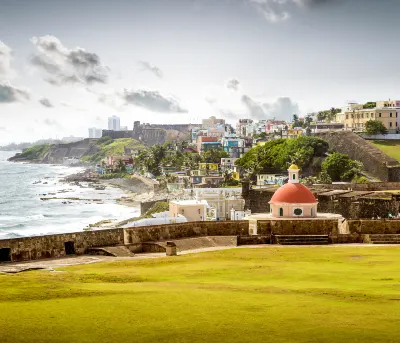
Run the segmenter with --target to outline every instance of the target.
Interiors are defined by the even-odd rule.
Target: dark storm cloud
[[[154,112],[169,113],[187,113],[187,110],[181,107],[177,100],[171,97],[162,95],[157,91],[142,90],[138,90],[134,91],[125,89],[121,96],[123,100],[125,100],[126,104],[132,104],[137,106],[142,107]]]
[[[55,36],[45,36],[41,37],[34,37],[30,40],[36,47],[38,51],[30,60],[31,64],[45,72],[48,76],[44,79],[53,85],[61,85],[71,83],[93,84],[94,83],[106,83],[108,80],[109,69],[102,64],[98,55],[94,53],[88,52],[84,49],[78,47],[72,50],[66,48],[62,44]]]
[[[242,95],[242,102],[248,110],[252,119],[257,119],[257,120],[270,118],[274,118],[284,120],[290,120],[293,114],[299,113],[299,108],[297,103],[293,102],[290,97],[279,97],[276,101],[268,103],[269,102],[257,102],[247,95]]]
[[[53,108],[54,106],[50,101],[49,99],[45,98],[41,98],[40,100],[39,98],[39,103],[43,105],[45,107],[49,108]]]
[[[30,99],[30,95],[28,91],[11,85],[11,83],[4,82],[0,82],[0,103],[9,103],[22,101]]]
[[[155,75],[155,76],[159,78],[163,78],[163,73],[160,68],[157,67],[152,65],[148,62],[144,61],[140,61],[139,64],[142,68],[143,71],[149,71]]]

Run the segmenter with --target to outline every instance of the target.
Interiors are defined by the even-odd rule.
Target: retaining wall
[[[11,262],[51,258],[65,257],[67,253],[65,243],[72,242],[69,246],[73,251],[76,255],[84,254],[88,248],[95,247],[121,245],[124,241],[123,229],[114,229],[110,230],[102,230],[63,234],[40,236],[4,240],[0,240],[0,254],[2,249],[10,249]]]

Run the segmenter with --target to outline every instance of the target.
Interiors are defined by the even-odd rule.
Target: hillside
[[[127,138],[117,139],[114,140],[108,137],[104,137],[99,139],[96,144],[99,149],[96,153],[92,154],[87,154],[81,157],[83,162],[95,163],[99,163],[104,158],[108,156],[115,155],[122,155],[126,154],[125,149],[134,150],[138,150],[143,149],[146,147],[136,140],[131,138]]]
[[[98,163],[104,158],[110,155],[123,155],[125,152],[125,148],[132,149],[141,149],[145,147],[137,141],[129,138],[125,139],[116,139],[114,140],[108,137],[105,137],[100,139],[87,139],[77,142],[65,144],[51,144],[37,145],[24,150],[22,153],[19,153],[9,159],[11,161],[23,161],[41,163],[50,163],[59,164],[63,163],[64,158],[79,158],[84,162],[93,164]]]

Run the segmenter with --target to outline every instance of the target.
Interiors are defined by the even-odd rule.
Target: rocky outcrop
[[[64,158],[76,158],[80,159],[85,156],[90,156],[95,154],[100,150],[99,146],[96,144],[97,140],[95,139],[84,139],[84,140],[72,143],[64,144],[59,144],[53,145],[50,149],[44,156],[40,162],[43,163],[53,163],[57,164],[62,162],[63,164]]]

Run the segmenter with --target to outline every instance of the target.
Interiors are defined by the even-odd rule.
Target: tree
[[[295,160],[298,165],[302,168],[308,167],[313,161],[314,157],[324,157],[327,152],[328,152],[329,146],[327,142],[317,137],[312,137],[300,136],[302,137],[291,139],[278,139],[269,141],[263,146],[258,146],[245,153],[241,158],[237,160],[236,164],[253,175],[263,172],[269,172],[271,169],[283,171],[287,169],[287,164]]]
[[[268,136],[266,132],[262,132],[258,134],[256,134],[252,137],[255,139],[260,139],[264,140],[267,139]]]
[[[376,102],[368,102],[362,106],[364,107],[362,108],[367,109],[371,109],[376,107]]]
[[[116,170],[120,173],[126,173],[126,166],[124,161],[122,160],[118,160],[116,167]]]
[[[333,153],[325,159],[325,160],[322,164],[322,173],[326,173],[330,177],[333,182],[338,181],[352,181],[354,178],[359,176],[364,165],[361,162],[350,159],[348,155],[339,153]]]
[[[219,163],[221,162],[221,158],[228,158],[231,156],[226,151],[220,150],[216,150],[212,149],[212,150],[207,151],[202,154],[202,159],[204,163]]]
[[[387,128],[385,127],[383,123],[377,120],[368,120],[365,125],[366,133],[369,135],[373,135],[382,134],[384,135],[388,133]]]
[[[294,114],[293,116],[292,123],[292,127],[294,128],[298,127],[302,127],[304,123],[304,122],[300,120],[297,114]]]

